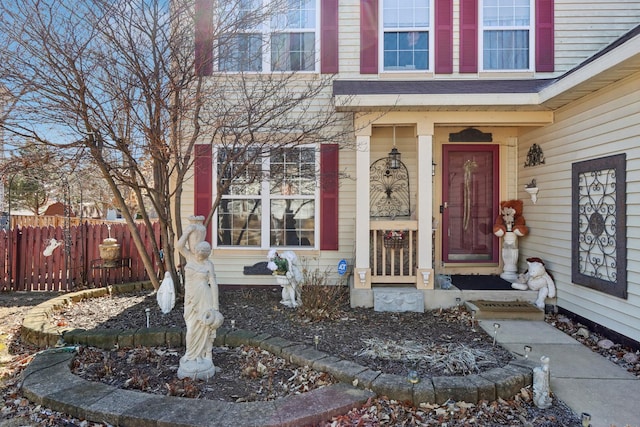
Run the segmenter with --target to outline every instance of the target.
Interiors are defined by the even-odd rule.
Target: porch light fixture
[[[435,176],[436,174],[436,165],[437,165],[436,163],[432,161],[432,176]]]
[[[390,169],[396,170],[400,168],[401,160],[401,154],[396,147],[396,128],[397,127],[393,126],[393,147],[388,155],[388,165]]]

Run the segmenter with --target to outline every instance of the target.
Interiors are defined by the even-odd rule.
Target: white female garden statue
[[[186,325],[186,348],[185,355],[181,358],[177,378],[208,379],[215,375],[216,369],[212,360],[212,349],[217,329],[223,324],[223,317],[219,310],[218,287],[216,281],[213,263],[209,259],[211,252],[211,247],[209,243],[204,241],[205,229],[202,223],[203,217],[191,217],[193,223],[188,225],[175,246],[186,259],[186,264],[184,268],[185,285],[184,317]]]

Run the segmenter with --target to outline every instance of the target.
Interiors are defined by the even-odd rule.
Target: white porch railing
[[[384,283],[391,284],[416,283],[417,255],[416,257],[418,236],[417,229],[417,221],[411,220],[371,220],[370,225],[370,249],[371,283]]]

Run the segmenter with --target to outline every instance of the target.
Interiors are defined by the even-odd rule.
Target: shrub
[[[314,322],[324,320],[333,320],[341,317],[348,294],[345,286],[337,285],[333,285],[329,283],[329,273],[326,271],[322,272],[318,269],[313,269],[303,268],[303,279],[298,284],[298,288],[300,295],[301,304],[297,311],[299,316],[306,320]]]

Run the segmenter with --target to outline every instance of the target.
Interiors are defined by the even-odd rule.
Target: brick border
[[[422,379],[416,384],[409,383],[405,377],[375,371],[351,361],[339,359],[305,344],[241,329],[219,328],[214,345],[236,347],[243,344],[260,347],[297,365],[308,365],[314,369],[332,374],[338,380],[395,400],[410,402],[417,406],[421,403],[434,403],[441,404],[450,399],[477,404],[481,400],[511,399],[524,387],[532,385],[532,375],[535,364],[529,360],[515,360],[504,366],[481,373],[465,376],[442,376]],[[116,344],[121,347],[150,346],[159,345],[184,346],[184,328],[143,328],[131,330],[120,330],[102,329],[84,330],[50,325],[49,319],[52,312],[66,305],[89,298],[132,292],[152,288],[150,282],[140,282],[80,291],[54,298],[35,307],[27,313],[22,325],[22,335],[28,342],[43,347],[54,347],[62,336],[66,344],[91,346],[107,349],[113,348]]]

